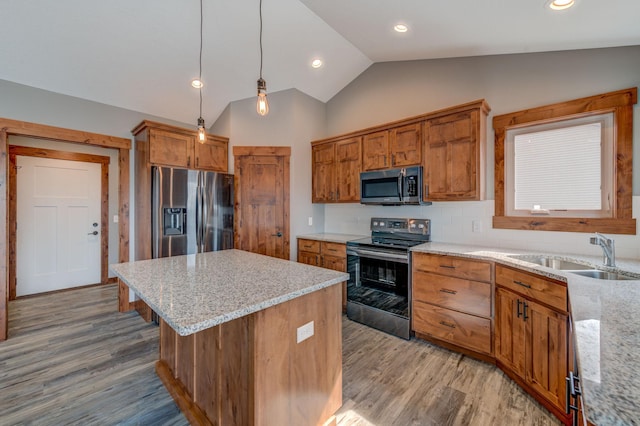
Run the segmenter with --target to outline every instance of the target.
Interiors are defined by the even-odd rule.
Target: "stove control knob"
[[[422,229],[425,227],[424,224],[419,224],[419,228]]]
[[[385,226],[385,222],[379,222],[380,227],[384,227]]]
[[[373,224],[373,226],[378,226],[378,222],[376,221],[374,221]]]

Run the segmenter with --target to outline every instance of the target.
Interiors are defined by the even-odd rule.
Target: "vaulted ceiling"
[[[361,0],[263,0],[264,77],[269,92],[295,88],[325,103],[375,62],[640,45],[640,0],[577,0],[574,8],[554,13],[545,7],[545,0],[405,0],[383,1]],[[198,115],[198,91],[189,84],[198,74],[200,0],[3,0],[0,4],[0,79],[188,123],[195,122]],[[259,0],[203,0],[204,17],[203,58],[203,115],[209,126],[230,102],[255,96],[259,67]],[[393,26],[401,21],[410,28],[403,34],[393,31]],[[314,70],[310,64],[313,58],[322,58],[323,66]]]

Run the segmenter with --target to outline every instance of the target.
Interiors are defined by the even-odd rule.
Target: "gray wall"
[[[640,45],[632,47],[524,54],[381,63],[374,64],[327,103],[327,135],[334,135],[483,98],[487,100],[492,110],[488,121],[487,142],[487,197],[493,199],[494,135],[491,123],[492,116],[627,88],[640,86]],[[636,105],[634,112],[634,195],[640,195],[640,107]]]
[[[256,98],[251,98],[231,103],[230,105],[211,128],[211,133],[230,137],[230,169],[233,173],[233,165],[232,146],[291,146],[290,191],[290,211],[291,259],[295,260],[297,256],[297,242],[294,237],[301,234],[320,232],[324,231],[324,205],[311,204],[311,152],[310,141],[324,136],[325,128],[325,105],[295,89],[268,94],[270,113],[263,118],[257,114],[255,106]],[[308,225],[308,217],[313,217],[313,226]]]

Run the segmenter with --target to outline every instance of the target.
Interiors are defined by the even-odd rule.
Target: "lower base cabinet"
[[[346,272],[347,268],[346,251],[346,243],[340,243],[298,238],[298,262],[315,266],[317,266],[342,272]],[[342,294],[342,310],[346,313],[346,283],[343,283]]]
[[[562,421],[566,424],[571,424],[571,417],[565,413],[566,405],[566,380],[569,370],[569,316],[567,310],[562,310],[555,307],[558,303],[557,294],[550,299],[547,294],[552,294],[559,288],[564,288],[565,296],[564,306],[566,307],[566,285],[540,276],[508,268],[498,265],[496,269],[496,314],[495,337],[495,355],[498,366]]]

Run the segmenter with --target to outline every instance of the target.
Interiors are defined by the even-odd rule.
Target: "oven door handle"
[[[359,249],[355,249],[351,248],[347,251],[347,255],[350,255],[358,257],[363,257],[376,259],[381,260],[389,260],[398,261],[401,263],[408,263],[408,254],[402,254],[388,253],[369,250]]]

